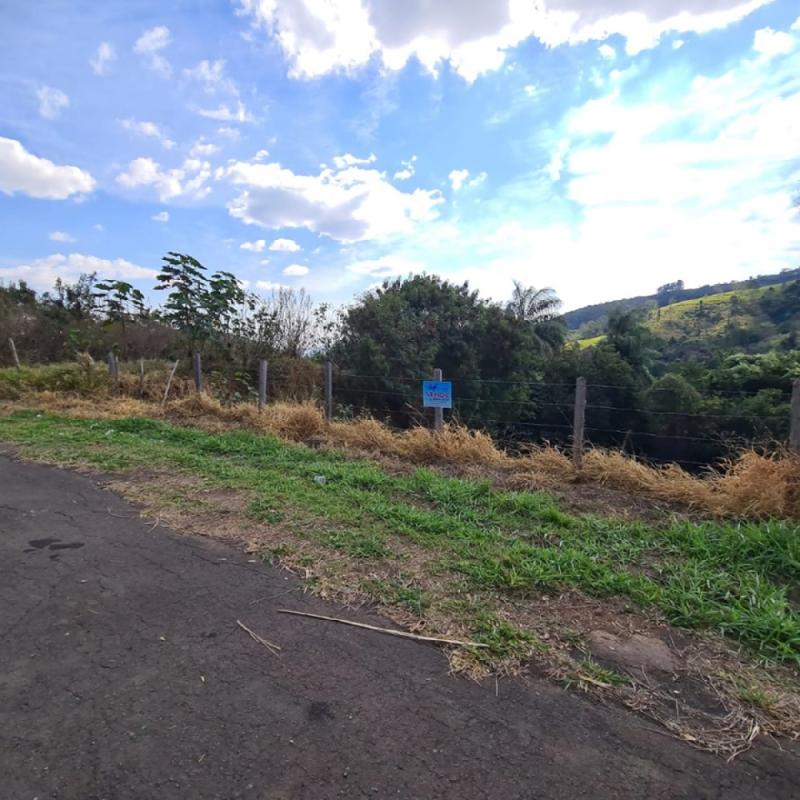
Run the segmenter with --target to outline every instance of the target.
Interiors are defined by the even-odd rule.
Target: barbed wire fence
[[[578,465],[587,446],[607,446],[657,461],[676,463],[694,469],[707,466],[728,454],[754,444],[788,447],[800,453],[800,380],[794,380],[790,389],[770,389],[770,399],[786,411],[781,414],[761,414],[744,409],[741,413],[650,408],[632,403],[634,388],[628,385],[588,382],[581,376],[573,383],[461,378],[448,379],[438,368],[432,375],[362,374],[336,368],[330,361],[320,364],[319,371],[306,371],[302,377],[279,365],[275,370],[263,359],[258,363],[257,402],[259,410],[278,399],[320,404],[328,420],[371,416],[399,429],[421,424],[438,430],[446,420],[489,433],[506,448],[548,443],[570,448]],[[450,382],[453,402],[446,414],[424,405],[422,383],[433,380]],[[745,405],[765,391],[719,389],[706,396],[698,396],[698,401]],[[202,363],[198,353],[193,362],[196,391],[203,391]],[[650,398],[674,395],[674,389],[653,387],[646,390]]]

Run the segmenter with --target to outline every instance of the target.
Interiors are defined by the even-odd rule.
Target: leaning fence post
[[[161,406],[164,407],[167,401],[171,385],[180,360],[176,360],[174,365],[169,376],[162,401]]]
[[[574,412],[573,431],[573,461],[576,469],[580,469],[582,465],[582,460],[584,440],[585,417],[585,413],[587,394],[587,386],[585,377],[578,377],[576,382]]]
[[[800,379],[796,379],[793,383],[791,402],[790,439],[790,449],[796,453],[800,453]]]
[[[15,365],[17,369],[21,369],[21,365],[13,338],[9,337],[8,341],[9,343]]]
[[[332,378],[333,372],[333,364],[329,361],[325,363],[324,382],[325,414],[327,420],[331,421],[333,417],[333,382]]]
[[[194,379],[196,391],[201,394],[203,390],[202,373],[202,368],[201,355],[199,351],[194,352]]]
[[[258,389],[258,408],[260,413],[266,404],[267,400],[268,363],[266,359],[261,359],[259,362]]]
[[[443,408],[439,407],[434,407],[434,430],[437,434],[443,430]],[[443,379],[442,369],[436,368],[433,371],[433,380],[441,382]]]
[[[107,360],[109,371],[109,376],[115,388],[118,388],[119,382],[119,366],[115,355],[112,350],[108,352]]]

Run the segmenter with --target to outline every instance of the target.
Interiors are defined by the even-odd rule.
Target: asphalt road
[[[275,613],[281,606],[384,624],[370,613],[345,611],[303,594],[297,581],[282,571],[250,562],[244,553],[210,540],[178,535],[139,518],[136,509],[83,475],[0,457],[0,800],[149,800],[374,798],[532,800],[589,798],[787,799],[800,797],[800,758],[797,749],[760,745],[731,765],[675,741],[632,713],[607,707],[543,681],[499,681],[480,685],[448,674],[445,656],[435,647],[342,626]],[[236,625],[237,618],[283,649],[278,658]]]

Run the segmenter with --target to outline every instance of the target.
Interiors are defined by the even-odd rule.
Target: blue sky
[[[508,297],[513,280],[556,289],[568,308],[646,292],[676,278],[695,285],[799,266],[800,222],[793,200],[800,194],[800,8],[795,0],[684,0],[679,14],[670,0],[496,0],[404,0],[223,0],[164,3],[129,0],[124,3],[48,2],[3,5],[0,59],[0,281],[24,279],[39,290],[87,271],[130,280],[146,290],[166,250],[188,252],[213,269],[230,269],[254,291],[265,293],[278,285],[306,287],[315,299],[344,303],[386,277],[426,271],[469,283],[497,301]]]

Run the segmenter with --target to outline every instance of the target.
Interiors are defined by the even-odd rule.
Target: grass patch
[[[467,591],[520,598],[533,590],[552,592],[571,586],[596,596],[625,595],[641,606],[658,608],[673,624],[719,631],[766,659],[800,664],[800,615],[788,598],[788,588],[800,582],[800,526],[789,522],[674,524],[664,527],[566,514],[548,493],[498,490],[485,481],[448,478],[425,469],[393,476],[368,462],[349,460],[343,452],[313,450],[265,435],[242,431],[210,432],[143,418],[99,420],[75,419],[22,411],[0,419],[0,438],[21,445],[24,453],[41,459],[117,471],[163,467],[202,479],[203,486],[233,490],[249,497],[248,516],[271,525],[281,524],[315,545],[364,561],[393,558],[394,541],[406,541],[431,554],[429,562],[460,575]],[[468,612],[474,635],[492,645],[492,655],[524,652],[533,646],[532,636],[475,607]],[[372,586],[399,605],[413,606],[414,596],[403,596],[400,586]]]

